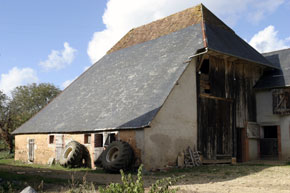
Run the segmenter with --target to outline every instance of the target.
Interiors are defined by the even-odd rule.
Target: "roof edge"
[[[127,127],[117,128],[107,128],[99,129],[84,131],[77,131],[59,132],[35,132],[19,133],[12,133],[12,135],[22,135],[39,134],[80,134],[93,133],[114,131],[129,130],[135,130],[142,129],[150,127],[149,125],[150,124],[139,127],[131,128]]]
[[[267,54],[276,53],[274,52],[279,52],[283,51],[290,50],[290,48],[283,48],[285,49],[274,50],[276,51],[265,52],[261,53],[262,55]]]
[[[262,65],[266,67],[268,67],[274,69],[281,70],[281,69],[274,66],[271,66],[268,64],[263,63],[259,62],[249,59],[241,57],[227,53],[226,53],[219,51],[216,50],[211,48],[208,48],[209,51],[213,51],[219,53],[230,56],[240,59],[250,62]]]

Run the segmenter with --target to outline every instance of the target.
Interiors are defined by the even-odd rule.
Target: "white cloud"
[[[0,85],[0,90],[1,90],[6,94],[11,97],[11,93],[10,93],[15,87],[32,83],[37,83],[39,80],[35,71],[36,70],[34,70],[30,68],[24,68],[20,69],[16,67],[14,67],[6,74],[1,74]]]
[[[264,52],[268,52],[272,51],[286,48],[290,46],[287,42],[288,42],[288,38],[284,39],[280,39],[278,36],[278,31],[276,31],[274,26],[270,25],[253,36],[249,42],[249,44],[259,51],[263,53]]]
[[[91,66],[85,66],[83,70],[83,72],[89,69]]]
[[[50,54],[49,53],[48,58],[46,61],[42,61],[38,64],[41,66],[46,70],[53,70],[51,69],[59,70],[64,68],[68,65],[72,63],[75,57],[76,49],[70,47],[69,43],[65,42],[64,45],[64,49],[62,50],[52,50]]]
[[[103,22],[107,28],[102,31],[95,32],[90,42],[89,42],[87,51],[92,63],[96,62],[98,60],[126,33],[131,29],[169,15],[182,10],[196,5],[200,3],[199,0],[155,0],[112,0],[108,0],[107,7],[103,16]],[[220,1],[212,0],[204,0],[202,3],[219,17],[230,25],[234,25],[238,19],[250,16],[255,17],[255,21],[262,19],[267,14],[274,12],[285,0],[267,0],[263,1],[257,0],[218,0]]]
[[[64,89],[70,85],[77,77],[75,77],[75,78],[71,80],[67,80],[65,81],[61,84],[61,88]]]

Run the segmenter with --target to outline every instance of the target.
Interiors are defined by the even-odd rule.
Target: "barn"
[[[189,146],[200,151],[204,162],[215,162],[221,160],[230,162],[237,160],[245,161],[257,158],[251,154],[259,144],[259,138],[251,138],[250,133],[254,133],[257,124],[257,104],[254,86],[266,71],[279,70],[279,66],[272,63],[250,46],[231,29],[204,6],[201,4],[196,6],[131,30],[110,49],[105,56],[98,61],[78,78],[47,106],[15,131],[15,160],[45,164],[52,158],[59,160],[63,148],[72,140],[83,144],[89,152],[93,164],[100,155],[104,146],[114,139],[121,140],[128,143],[133,149],[137,164],[143,163],[146,170],[176,165],[177,155]]]

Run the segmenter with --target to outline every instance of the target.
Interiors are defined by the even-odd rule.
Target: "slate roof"
[[[48,105],[14,132],[14,134],[33,133],[63,133],[88,132],[112,129],[126,129],[143,128],[149,126],[158,111],[164,103],[170,92],[188,65],[188,61],[191,56],[206,48],[271,67],[275,67],[239,37],[226,25],[202,5],[194,7],[132,30],[126,35],[101,59],[85,72]]]
[[[255,86],[256,89],[264,89],[277,88],[286,87],[290,86],[290,47],[289,49],[285,49],[267,53],[262,54],[271,62],[271,63],[280,69],[280,70],[275,69],[277,70],[272,69],[272,70],[266,72],[257,83]]]

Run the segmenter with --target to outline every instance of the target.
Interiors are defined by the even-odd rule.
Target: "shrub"
[[[137,178],[135,182],[131,174],[128,174],[127,177],[121,169],[121,172],[120,170],[122,178],[121,176],[122,183],[112,183],[104,188],[103,187],[99,187],[99,189],[98,189],[100,193],[124,193],[122,192],[129,193],[143,193],[145,192],[142,175],[142,171],[143,165],[141,165],[138,170]],[[150,188],[149,193],[173,193],[177,192],[177,189],[169,189],[169,187],[175,183],[181,178],[184,176],[179,176],[181,177],[170,177],[159,180],[158,179],[155,183],[151,185],[151,190]]]

